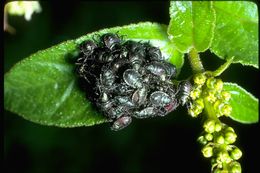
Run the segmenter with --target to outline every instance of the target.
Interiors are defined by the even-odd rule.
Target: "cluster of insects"
[[[181,104],[184,105],[187,101],[191,86],[188,81],[183,81],[178,84],[173,84],[172,80],[176,75],[176,67],[172,64],[165,61],[159,48],[153,46],[147,42],[143,43],[130,40],[124,41],[121,37],[116,34],[111,33],[107,33],[99,37],[99,41],[86,40],[79,45],[80,53],[76,61],[76,70],[81,79],[83,79],[87,87],[86,88],[90,94],[89,98],[110,121],[112,130],[118,130],[122,129],[130,124],[133,117],[141,119],[158,116],[164,116],[175,109]]]

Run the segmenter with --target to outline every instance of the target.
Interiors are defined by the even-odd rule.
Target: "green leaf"
[[[92,39],[96,36],[108,32],[117,32],[121,35],[124,35],[124,39],[151,40],[151,43],[162,48],[162,52],[166,59],[176,62],[178,68],[182,67],[183,58],[183,54],[175,54],[169,53],[169,50],[174,50],[170,42],[167,38],[167,26],[154,23],[145,22],[145,23],[134,24],[126,26],[107,29],[85,35],[75,40],[67,41],[47,49],[38,52],[18,63],[4,76],[4,105],[5,109],[18,114],[28,120],[45,125],[51,125],[63,127],[67,127],[88,126],[103,123],[108,121],[101,114],[94,110],[90,102],[85,98],[85,94],[78,87],[75,73],[74,72],[74,64],[70,62],[70,59],[78,53],[77,45],[83,41],[88,39]]]
[[[66,57],[69,53],[75,51],[77,45],[72,41],[68,41],[45,50],[36,53],[16,64],[4,77],[4,105],[6,109],[18,114],[28,120],[45,125],[55,125],[63,127],[72,127],[77,126],[98,124],[107,121],[93,109],[90,103],[85,99],[84,95],[77,86],[76,78],[73,72],[73,65],[66,61]]]
[[[185,2],[177,1],[171,1],[170,6],[170,23],[168,29],[169,38],[173,43],[181,52],[186,53],[192,48],[195,48],[198,52],[202,52],[209,48],[211,44],[213,37],[213,33],[215,21],[215,13],[211,2],[191,1],[183,1]]]
[[[229,91],[231,94],[231,98],[230,103],[232,107],[232,112],[230,117],[234,120],[235,120],[242,123],[255,123],[259,121],[259,113],[258,115],[259,106],[258,99],[241,87],[234,83],[226,83],[228,82],[224,83],[224,90]]]
[[[244,65],[250,65],[254,67],[258,68],[258,12],[257,5],[252,2],[242,1],[226,1],[220,2],[214,1],[213,6],[216,12],[216,22],[215,33],[213,41],[210,50],[223,59],[229,58],[234,56],[234,63],[240,63]]]

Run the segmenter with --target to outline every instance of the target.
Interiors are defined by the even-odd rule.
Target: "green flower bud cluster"
[[[242,154],[241,150],[233,144],[236,140],[237,136],[233,128],[229,127],[225,124],[217,120],[208,118],[203,125],[204,131],[200,137],[198,139],[199,143],[202,144],[202,149],[201,151],[204,157],[209,158],[211,158],[212,168],[212,172],[214,173],[218,173],[218,172],[222,173],[226,172],[233,173],[240,173],[241,171],[241,167],[237,160],[241,158]]]
[[[212,173],[241,173],[242,171],[240,163],[236,161],[232,161],[230,164],[226,165],[226,169],[215,167],[212,171]]]
[[[196,117],[203,111],[205,102],[206,102],[212,105],[217,116],[217,117],[224,116],[222,115],[228,116],[231,114],[232,108],[229,104],[229,101],[231,97],[230,93],[226,91],[223,91],[223,83],[221,79],[217,79],[211,76],[207,75],[206,71],[205,73],[199,73],[195,75],[193,79],[194,83],[194,85],[193,89],[190,94],[191,100],[192,101],[189,109],[188,112],[192,117]]]

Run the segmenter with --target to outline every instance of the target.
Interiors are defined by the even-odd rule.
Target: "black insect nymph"
[[[164,116],[177,108],[179,104],[184,102],[185,96],[177,96],[177,90],[180,90],[171,80],[176,77],[176,67],[168,62],[165,61],[159,48],[153,46],[149,43],[138,42],[131,40],[124,40],[117,34],[111,33],[107,33],[100,36],[99,41],[95,42],[91,40],[86,40],[79,45],[79,49],[80,53],[76,63],[77,74],[92,90],[91,98],[89,98],[96,106],[111,122],[111,130],[120,130],[127,126],[132,122],[132,118],[146,118],[158,116]]]

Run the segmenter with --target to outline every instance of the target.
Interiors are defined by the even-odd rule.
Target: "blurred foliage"
[[[200,131],[200,122],[187,116],[184,108],[180,108],[163,118],[157,118],[141,120],[134,119],[133,123],[124,130],[117,132],[110,131],[108,123],[91,127],[71,128],[62,128],[43,126],[30,122],[8,112],[4,111],[4,159],[6,172],[33,173],[56,173],[60,172],[67,173],[98,172],[106,170],[110,172],[174,172],[179,169],[183,172],[208,172],[209,166],[200,153],[200,148],[196,141],[198,135]],[[33,53],[70,39],[74,39],[91,32],[108,27],[118,26],[145,21],[149,21],[168,24],[169,20],[169,2],[137,2],[133,1],[125,2],[116,1],[98,2],[50,2],[40,2],[43,11],[38,14],[34,14],[30,22],[25,21],[22,17],[14,16],[8,16],[9,23],[17,30],[15,36],[4,32],[4,72],[6,72],[17,62]],[[247,125],[236,123],[228,119],[224,120],[229,124],[235,127],[239,137],[238,146],[245,154],[241,161],[244,172],[258,172],[256,149],[259,153],[259,142],[255,138],[255,131],[259,128],[259,124]],[[259,98],[259,93],[257,83],[257,69],[246,67],[239,64],[234,64],[221,76],[223,81],[235,82]],[[206,69],[213,70],[224,63],[208,51],[201,55],[204,64]],[[181,80],[191,75],[191,70],[186,60],[180,76]]]

